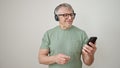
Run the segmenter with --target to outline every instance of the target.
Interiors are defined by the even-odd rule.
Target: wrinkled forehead
[[[57,14],[62,14],[69,13],[67,14],[72,13],[73,13],[73,10],[67,7],[63,7],[59,8],[59,10],[57,12]]]

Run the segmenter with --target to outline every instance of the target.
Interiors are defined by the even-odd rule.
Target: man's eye
[[[68,16],[68,14],[63,14],[63,16]]]
[[[74,14],[70,14],[70,16],[74,16]]]

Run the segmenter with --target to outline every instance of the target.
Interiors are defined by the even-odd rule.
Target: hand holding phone
[[[87,43],[87,46],[88,44],[90,46],[89,42],[92,42],[94,45],[97,39],[97,37],[90,37],[90,38]]]

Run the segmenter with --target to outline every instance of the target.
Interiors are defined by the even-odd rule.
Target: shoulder
[[[49,33],[51,33],[57,30],[58,30],[58,26],[52,28],[46,31]]]
[[[86,43],[88,39],[88,37],[87,33],[83,30],[75,26],[74,27],[74,28],[77,34],[77,36],[80,36],[82,40],[86,41],[84,42]]]
[[[54,27],[46,31],[45,34],[51,35],[52,34],[58,30],[58,26]]]
[[[86,33],[84,30],[79,28],[75,26],[73,26],[74,31],[81,33]]]

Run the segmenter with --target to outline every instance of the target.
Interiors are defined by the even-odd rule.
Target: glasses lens
[[[72,13],[68,14],[58,14],[58,16],[62,16],[66,18],[70,17],[68,16],[74,17],[75,15],[75,13]]]

